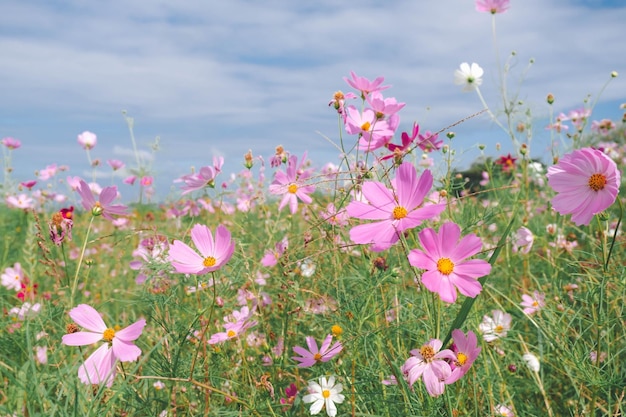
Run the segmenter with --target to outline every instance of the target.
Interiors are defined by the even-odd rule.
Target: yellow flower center
[[[494,330],[497,333],[502,333],[504,329],[502,325],[497,325]]]
[[[216,260],[214,257],[210,256],[204,259],[203,264],[206,267],[211,267],[215,266],[216,262]]]
[[[322,393],[323,398],[329,398],[331,394],[329,390],[323,390]]]
[[[408,213],[407,209],[401,206],[396,206],[393,210],[392,215],[394,219],[395,220],[399,220],[406,217]]]
[[[298,188],[299,187],[295,184],[290,184],[288,187],[288,192],[292,194],[295,194],[297,192]]]
[[[343,332],[343,330],[341,326],[337,325],[333,325],[331,328],[331,330],[332,334],[336,337],[340,336]]]
[[[448,275],[452,273],[454,268],[454,263],[448,258],[440,258],[437,262],[437,270],[441,273],[445,275]]]
[[[227,331],[227,337],[232,338],[236,336],[238,334],[233,330],[232,329]]]
[[[366,122],[361,125],[361,129],[364,131],[369,131],[371,127],[371,123],[370,122]]]
[[[597,192],[598,191],[603,190],[607,182],[606,176],[602,174],[596,173],[591,176],[588,181],[588,184],[591,189]]]
[[[322,356],[319,352],[315,354],[314,354],[313,358],[317,361],[320,361],[322,357]]]
[[[112,342],[112,341],[115,336],[115,330],[112,328],[108,328],[104,331],[103,336],[103,340],[104,340],[108,342]]]
[[[458,352],[457,354],[456,365],[459,366],[463,366],[466,362],[468,358],[467,359],[467,355],[462,352]]]
[[[420,352],[422,356],[425,361],[429,361],[435,356],[435,352],[433,348],[429,345],[425,345],[420,348]]]
[[[538,307],[539,305],[538,301],[534,300],[536,301],[533,301],[532,306],[534,307]]]

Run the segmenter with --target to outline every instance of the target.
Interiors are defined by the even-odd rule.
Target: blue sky
[[[211,164],[214,155],[225,156],[225,172],[237,172],[247,149],[268,158],[279,143],[300,156],[306,149],[315,165],[337,161],[337,151],[321,137],[338,138],[336,114],[326,106],[335,90],[350,91],[343,79],[351,70],[370,79],[382,75],[392,87],[385,94],[408,104],[401,112],[401,132],[418,120],[424,130],[439,130],[483,108],[474,93],[463,93],[453,83],[453,73],[462,61],[477,62],[486,70],[481,90],[495,113],[499,110],[498,81],[491,32],[491,15],[475,12],[473,0],[450,0],[443,2],[405,1],[309,2],[231,0],[227,2],[149,0],[96,2],[4,0],[0,6],[0,84],[0,137],[13,136],[24,144],[14,155],[15,179],[34,179],[34,171],[52,163],[69,165],[71,175],[88,176],[86,155],[75,139],[84,129],[97,133],[99,142],[91,155],[104,161],[113,158],[132,163],[131,144],[121,110],[135,118],[135,133],[139,147],[146,150],[158,135],[161,149],[155,155],[154,166],[159,195],[168,195],[173,180],[196,167]],[[516,91],[538,120],[547,120],[545,97],[551,91],[556,97],[555,110],[565,112],[580,106],[589,94],[593,101],[613,70],[620,72],[600,98],[593,117],[621,119],[619,104],[626,101],[626,43],[626,5],[621,1],[581,0],[513,0],[509,11],[496,17],[501,62],[516,51],[509,79],[509,91]],[[476,142],[489,144],[488,153],[500,141],[507,151],[508,141],[487,117],[481,116],[456,127],[460,165],[471,161]],[[531,148],[536,155],[546,154],[549,134],[538,124]],[[521,85],[517,82],[531,58],[535,62]],[[135,193],[122,184],[121,192]]]

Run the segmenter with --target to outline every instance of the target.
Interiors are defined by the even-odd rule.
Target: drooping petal
[[[90,385],[95,384],[105,383],[107,387],[111,386],[116,375],[115,362],[115,358],[112,351],[107,344],[104,344],[91,354],[79,368],[78,372],[78,376],[82,383]]]

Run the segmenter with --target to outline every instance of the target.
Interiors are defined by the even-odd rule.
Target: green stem
[[[78,278],[83,261],[85,253],[90,231],[95,217],[96,216],[92,215],[87,229],[84,241],[82,247],[79,259],[74,278],[71,291],[70,302],[70,306],[74,306],[74,300],[75,294],[77,287],[78,282]]]

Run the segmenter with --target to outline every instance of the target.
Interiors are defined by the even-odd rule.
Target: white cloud
[[[309,4],[302,2],[233,0],[211,4],[202,0],[81,2],[27,4],[17,0],[3,2],[0,77],[3,81],[3,99],[0,103],[0,135],[20,137],[34,161],[56,161],[76,155],[75,135],[86,128],[110,139],[93,150],[107,157],[128,146],[129,140],[119,113],[124,108],[136,119],[138,142],[147,143],[160,134],[162,151],[156,154],[160,176],[176,177],[191,167],[210,164],[217,148],[238,168],[246,150],[268,155],[281,142],[298,153],[308,148],[311,156],[335,157],[335,150],[314,132],[337,137],[336,117],[326,105],[336,89],[349,89],[342,79],[351,70],[371,78],[381,75],[394,87],[386,92],[407,103],[402,115],[404,128],[417,119],[435,131],[481,109],[477,96],[463,93],[452,83],[454,71],[462,61],[477,62],[486,70],[482,91],[496,112],[499,104],[490,15],[475,12],[472,0],[437,2],[366,1],[347,3],[325,0]],[[549,91],[556,96],[555,108],[561,112],[580,105],[585,97],[598,92],[614,69],[626,76],[623,59],[626,49],[622,37],[626,8],[586,8],[573,1],[513,0],[510,11],[495,17],[501,63],[515,50],[509,93],[518,90],[515,82],[532,57],[536,60],[520,90],[520,98],[531,105],[534,115],[546,114],[545,96]],[[625,99],[626,83],[623,77],[615,79],[603,95],[604,101]],[[484,116],[460,126],[471,134],[479,131],[496,132]]]

